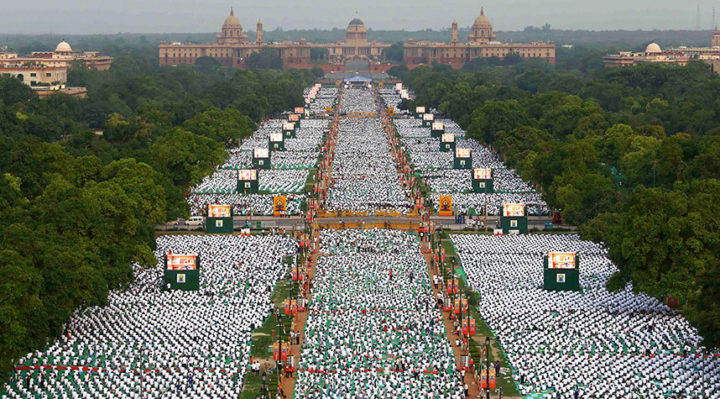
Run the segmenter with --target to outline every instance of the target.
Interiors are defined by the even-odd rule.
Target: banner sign
[[[503,216],[508,217],[521,217],[525,216],[525,204],[503,204]]]
[[[257,158],[268,158],[269,156],[269,150],[266,148],[255,148],[254,151],[254,157]]]
[[[575,254],[574,252],[548,252],[548,269],[575,269],[576,265]]]
[[[478,168],[474,169],[474,179],[477,180],[488,180],[492,179],[492,169],[485,169]]]
[[[222,218],[231,217],[231,205],[214,205],[210,204],[212,205],[208,205],[208,217],[213,218]]]
[[[470,158],[471,154],[471,149],[467,148],[459,148],[457,149],[456,150],[456,158]]]
[[[242,181],[250,181],[257,180],[257,170],[253,169],[240,169],[238,172],[238,179]]]
[[[439,199],[439,215],[442,216],[452,216],[452,197],[450,196],[440,196]]]
[[[454,134],[443,134],[442,137],[442,142],[446,143],[450,143],[455,142],[455,138]]]
[[[167,270],[196,270],[197,266],[196,259],[198,255],[184,254],[176,254],[168,253],[167,258]]]
[[[273,203],[274,203],[273,210],[273,215],[276,216],[280,216],[285,214],[286,212],[287,201],[286,196],[274,196]]]

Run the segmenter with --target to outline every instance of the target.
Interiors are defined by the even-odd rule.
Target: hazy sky
[[[57,33],[62,34],[131,32],[140,33],[187,32],[217,32],[232,5],[244,28],[253,31],[258,18],[262,19],[265,29],[284,28],[325,29],[344,26],[357,14],[371,29],[404,29],[408,30],[447,28],[455,17],[460,26],[470,26],[483,5],[496,30],[518,30],[530,25],[539,26],[549,22],[554,28],[571,29],[694,29],[696,25],[696,7],[701,4],[701,29],[709,29],[712,25],[712,8],[716,7],[720,18],[720,0],[434,0],[256,0],[55,0],[7,1],[0,9],[0,33]]]

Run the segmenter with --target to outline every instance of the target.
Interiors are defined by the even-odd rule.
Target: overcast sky
[[[701,11],[701,29],[710,29],[712,25],[712,7],[716,7],[720,18],[720,0],[424,0],[256,0],[51,0],[14,1],[6,0],[0,10],[0,33],[46,33],[73,34],[129,32],[138,33],[217,32],[232,5],[244,28],[253,31],[258,18],[262,19],[266,30],[280,26],[285,29],[326,29],[346,26],[350,19],[357,14],[369,29],[409,30],[447,28],[455,17],[460,26],[470,26],[483,5],[496,30],[519,30],[529,25],[539,26],[549,23],[553,28],[602,30],[609,29],[695,29],[698,3]]]

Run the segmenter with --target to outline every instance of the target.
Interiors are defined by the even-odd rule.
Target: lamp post
[[[489,353],[490,338],[486,336],[485,345],[486,368],[486,399],[490,399],[490,393],[489,374],[490,368]]]
[[[262,378],[262,389],[261,393],[263,398],[267,398],[268,396],[268,389],[267,372],[265,371],[263,371]]]
[[[484,202],[484,218],[483,223],[485,227],[485,232],[487,232],[487,180],[485,183],[484,191],[485,189]]]
[[[282,312],[277,308],[276,318],[277,322],[278,340],[278,356],[276,364],[276,368],[278,375],[278,381],[280,378],[280,371],[282,355]]]

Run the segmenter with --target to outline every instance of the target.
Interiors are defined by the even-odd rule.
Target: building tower
[[[350,22],[347,28],[346,33],[346,44],[350,46],[362,46],[367,45],[367,31],[362,21],[358,18],[353,18]]]
[[[239,44],[247,42],[247,35],[243,33],[241,24],[237,17],[235,17],[233,8],[231,8],[230,15],[226,19],[222,27],[221,34],[217,36],[217,44]]]
[[[452,25],[452,34],[451,43],[453,43],[454,44],[458,42],[458,26],[457,21],[453,20]]]
[[[481,8],[481,14],[477,17],[472,26],[468,41],[472,43],[487,43],[495,40],[495,36],[492,30],[492,26],[489,19],[484,14],[484,10],[485,9]]]
[[[720,47],[720,30],[719,32],[717,26],[715,26],[712,36],[711,41],[711,47],[715,47],[714,48]]]
[[[263,42],[263,25],[261,21],[259,19],[256,26],[256,43],[258,44],[262,44]]]

